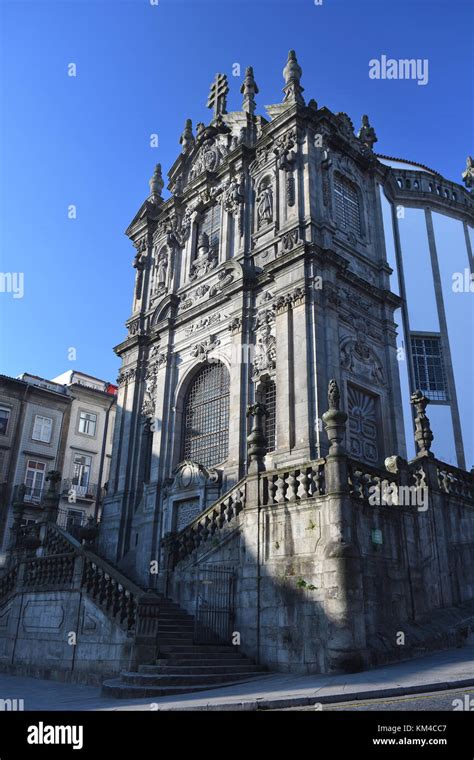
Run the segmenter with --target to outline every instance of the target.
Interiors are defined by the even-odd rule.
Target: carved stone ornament
[[[174,477],[172,482],[167,489],[168,492],[172,492],[189,489],[197,488],[207,484],[205,483],[219,484],[220,475],[219,471],[211,468],[207,468],[202,465],[189,460],[185,460],[177,466],[174,472]]]
[[[117,383],[119,387],[120,387],[131,382],[135,379],[136,375],[136,367],[130,368],[125,368],[120,371],[117,379]]]
[[[203,362],[207,361],[209,353],[213,351],[220,344],[220,340],[215,336],[212,335],[207,338],[201,341],[194,346],[191,351],[192,356],[198,359],[198,361]]]
[[[381,385],[385,384],[385,380],[383,366],[377,354],[367,342],[365,330],[365,325],[362,320],[357,320],[357,337],[347,336],[341,339],[340,348],[341,366],[351,372],[369,377],[372,382]]]
[[[201,233],[199,236],[197,250],[197,256],[191,267],[190,278],[192,280],[198,279],[216,267],[217,263],[217,253],[210,247],[209,236],[205,233]]]
[[[218,281],[210,287],[209,292],[209,297],[212,297],[218,294],[234,281],[234,272],[223,269],[218,274]]]

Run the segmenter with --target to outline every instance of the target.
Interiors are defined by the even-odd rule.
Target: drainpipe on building
[[[116,402],[116,397],[114,396],[106,412],[104,431],[98,477],[98,494],[95,501],[94,518],[96,522],[98,518],[100,505],[101,505],[102,484],[102,480],[104,465],[109,423],[109,418],[112,407]]]

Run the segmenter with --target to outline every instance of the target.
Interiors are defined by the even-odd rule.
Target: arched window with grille
[[[353,184],[339,175],[335,175],[334,180],[334,188],[336,219],[338,224],[344,229],[351,230],[361,236],[361,221],[359,197],[357,190]]]
[[[184,407],[183,458],[210,467],[225,461],[228,455],[229,421],[229,374],[225,366],[220,361],[203,365],[192,381],[184,400]]]

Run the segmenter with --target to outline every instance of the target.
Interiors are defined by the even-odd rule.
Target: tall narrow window
[[[416,388],[421,390],[426,397],[433,401],[448,401],[448,397],[445,373],[441,345],[441,341],[439,336],[431,336],[411,335],[411,344]]]
[[[219,246],[221,229],[221,212],[220,205],[216,204],[207,209],[203,212],[201,220],[198,226],[198,234],[197,239],[199,242],[199,236],[204,233],[207,234],[209,241],[209,248],[216,256],[219,250]]]
[[[89,491],[89,485],[92,459],[91,456],[80,454],[75,454],[73,461],[73,473],[71,485],[78,496],[86,496]]]
[[[267,415],[264,420],[264,430],[266,442],[266,447],[268,452],[273,452],[276,448],[276,386],[274,380],[268,379],[262,383],[257,392],[257,398],[266,406]]]
[[[207,364],[198,372],[189,389],[184,402],[184,421],[183,458],[211,467],[224,461],[228,455],[229,419],[229,374],[225,366],[219,362]]]
[[[44,463],[33,460],[28,460],[25,475],[25,483],[26,489],[24,497],[25,501],[40,502],[43,489],[46,466]]]
[[[7,433],[9,419],[11,410],[6,407],[0,407],[0,435],[6,435]]]
[[[334,188],[336,217],[338,224],[345,228],[353,231],[360,235],[361,231],[360,210],[358,194],[356,188],[349,182],[343,178],[335,176],[334,181]]]

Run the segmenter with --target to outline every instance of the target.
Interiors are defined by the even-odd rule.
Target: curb
[[[410,686],[400,686],[362,691],[355,691],[336,694],[318,696],[316,692],[313,696],[287,697],[271,699],[259,698],[246,701],[240,701],[221,703],[211,703],[189,707],[178,706],[158,707],[158,711],[253,711],[308,706],[318,704],[332,704],[340,702],[357,701],[363,701],[378,698],[419,694],[431,691],[437,691],[474,686],[474,677],[449,681],[441,681]]]

